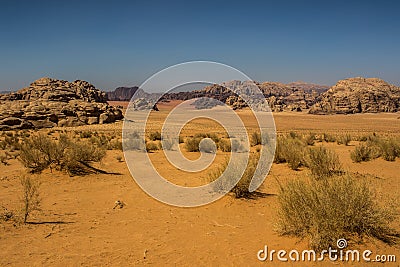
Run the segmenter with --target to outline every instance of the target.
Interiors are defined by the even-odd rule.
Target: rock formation
[[[106,92],[107,99],[111,101],[129,101],[139,88],[136,86],[133,87],[119,87],[115,89],[116,90],[110,92]]]
[[[29,87],[24,88],[16,92],[3,95],[0,95],[0,130],[32,128],[48,128],[56,126],[77,126],[87,124],[95,124],[110,123],[123,118],[122,111],[107,104],[106,94],[96,88],[88,82],[79,80],[72,82],[47,78],[42,78],[31,83]]]
[[[340,81],[320,96],[318,102],[310,108],[309,114],[331,114],[335,113],[340,114],[365,113],[388,112],[395,112],[400,111],[400,88],[377,78],[366,78],[359,77],[355,78],[351,78]]]

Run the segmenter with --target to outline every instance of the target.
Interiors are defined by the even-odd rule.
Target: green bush
[[[282,187],[279,196],[279,212],[278,229],[281,234],[291,235],[301,237],[309,237],[311,245],[314,249],[321,250],[336,246],[336,240],[340,238],[351,239],[354,235],[363,236],[371,236],[390,244],[396,243],[399,235],[395,230],[389,227],[390,223],[395,219],[393,212],[384,207],[380,207],[376,202],[372,192],[365,181],[355,179],[347,175],[343,176],[336,176],[329,179],[315,180],[308,182],[297,180],[290,181],[286,186]]]

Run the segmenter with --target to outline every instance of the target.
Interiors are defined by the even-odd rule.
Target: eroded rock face
[[[356,78],[351,78],[340,81],[326,92],[321,95],[319,101],[311,107],[309,113],[314,114],[343,114],[362,113],[395,112],[400,111],[400,88],[377,78],[366,78],[358,77]]]
[[[30,128],[50,128],[56,126],[76,126],[88,124],[100,123],[100,116],[107,116],[107,120],[101,122],[106,123],[112,122],[123,118],[122,111],[107,104],[107,99],[105,93],[97,89],[88,82],[79,80],[72,82],[47,78],[42,78],[35,81],[28,87],[22,89],[14,93],[0,95],[0,130]]]

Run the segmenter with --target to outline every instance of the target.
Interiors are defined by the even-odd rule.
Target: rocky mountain
[[[106,97],[107,95],[108,100],[113,101],[129,101],[139,88],[136,86],[132,87],[117,87],[114,91],[108,92],[106,92]]]
[[[308,85],[305,83],[299,83],[285,84],[277,82],[263,82],[261,83],[255,82],[262,92],[264,96],[268,101],[273,111],[285,111],[283,110],[299,111],[309,108],[316,103],[317,98],[319,94],[317,90],[325,90],[326,86],[320,86],[313,84]],[[216,99],[233,107],[233,109],[240,109],[247,106],[244,101],[230,90],[226,87],[233,88],[240,92],[246,93],[247,82],[231,81],[220,85],[213,85],[207,86],[201,90],[197,90],[188,92],[171,93],[163,96],[162,100],[170,100],[175,99],[180,100],[184,100],[201,97],[207,97]],[[201,104],[212,107],[211,102],[207,101],[201,101],[197,103],[196,107],[200,109],[207,108],[200,105]],[[299,88],[306,88],[304,90]]]
[[[286,85],[293,89],[301,90],[307,93],[311,93],[314,91],[320,94],[328,90],[330,87],[326,85],[322,85],[300,81],[295,81],[297,82],[291,82]]]
[[[0,130],[32,128],[47,128],[57,126],[76,126],[88,124],[96,124],[109,123],[123,118],[122,111],[107,104],[107,98],[105,92],[98,90],[91,84],[85,81],[77,80],[73,82],[48,78],[42,78],[33,82],[27,87],[16,92],[3,95],[0,95]]]
[[[341,114],[364,113],[389,112],[395,112],[400,111],[400,88],[377,78],[369,78],[355,77],[357,78],[352,78],[341,80],[320,96],[317,103],[311,107],[309,113],[314,114],[330,114],[337,113]]]

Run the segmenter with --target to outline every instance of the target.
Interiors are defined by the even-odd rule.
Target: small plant
[[[118,155],[117,157],[116,155],[116,159],[118,162],[122,162],[122,156]]]
[[[191,138],[186,138],[185,143],[185,147],[188,152],[197,152],[199,151],[199,147],[200,141],[204,138],[198,137],[189,137]]]
[[[362,144],[357,145],[354,150],[350,153],[350,158],[351,156],[352,161],[358,163],[364,161],[368,161],[372,159],[372,151],[370,147],[366,144],[360,143]]]
[[[303,139],[306,145],[307,144],[309,146],[313,146],[315,142],[316,138],[316,135],[312,133],[311,133],[307,134],[307,135],[303,137]]]
[[[230,140],[224,139],[220,139],[220,141],[218,143],[218,148],[223,152],[231,152],[231,145]]]
[[[346,134],[338,136],[337,140],[336,140],[338,145],[342,145],[343,144],[346,146],[348,146],[350,143],[352,139],[352,138],[350,134]]]
[[[342,172],[342,167],[339,161],[337,154],[333,151],[321,146],[320,147],[309,149],[307,160],[307,164],[311,171],[311,173],[315,179],[319,179],[334,176],[332,175],[338,174]]]
[[[29,216],[33,211],[40,211],[40,203],[41,201],[39,197],[39,191],[40,183],[36,180],[35,180],[28,176],[22,176],[20,179],[21,184],[23,188],[23,192],[21,200],[22,204],[23,222],[26,223]]]
[[[159,150],[160,148],[159,144],[155,142],[149,141],[151,142],[147,142],[146,145],[146,151],[150,152],[153,151]]]
[[[396,157],[400,157],[400,146],[394,139],[390,139],[388,140],[381,140],[383,141],[379,142],[379,146],[381,153],[382,158],[387,161],[395,161]]]
[[[153,141],[160,140],[161,140],[161,133],[158,131],[154,132],[151,132],[149,135],[149,140]]]
[[[217,149],[215,144],[213,140],[210,138],[203,138],[199,144],[199,151],[202,152],[215,154]]]
[[[336,140],[335,136],[327,133],[324,133],[323,136],[323,140],[328,143],[331,142],[335,142]]]
[[[350,239],[354,236],[371,236],[390,244],[394,244],[398,239],[399,233],[390,227],[390,223],[396,218],[394,212],[390,209],[378,205],[374,199],[374,195],[364,180],[357,180],[348,175],[342,176],[335,176],[329,179],[315,180],[308,182],[297,180],[293,180],[285,186],[281,188],[279,196],[279,212],[278,231],[282,234],[291,235],[299,237],[310,237],[310,241],[312,248],[318,250],[327,249],[329,246],[334,247],[337,239],[341,238]]]
[[[209,181],[213,182],[224,174],[224,178],[219,180],[214,186],[214,190],[218,192],[222,192],[226,188],[231,187],[234,179],[241,173],[242,168],[246,163],[245,159],[246,155],[242,155],[244,156],[237,158],[237,162],[233,162],[232,169],[226,170],[229,162],[227,158],[224,163],[215,170],[208,173]],[[259,153],[251,153],[248,161],[247,166],[242,176],[239,181],[231,190],[236,198],[246,198],[251,197],[252,192],[249,192],[249,186],[254,174],[258,164],[259,158]]]
[[[8,158],[6,154],[0,154],[0,162],[4,165],[8,165]]]
[[[251,146],[253,146],[260,145],[262,142],[261,134],[258,132],[253,132],[251,136]]]
[[[296,170],[300,167],[305,165],[305,159],[304,161],[305,151],[305,145],[300,139],[296,138],[292,138],[292,136],[279,136],[277,140],[277,144],[274,161],[276,163],[282,163],[287,162],[289,167],[294,170]]]

